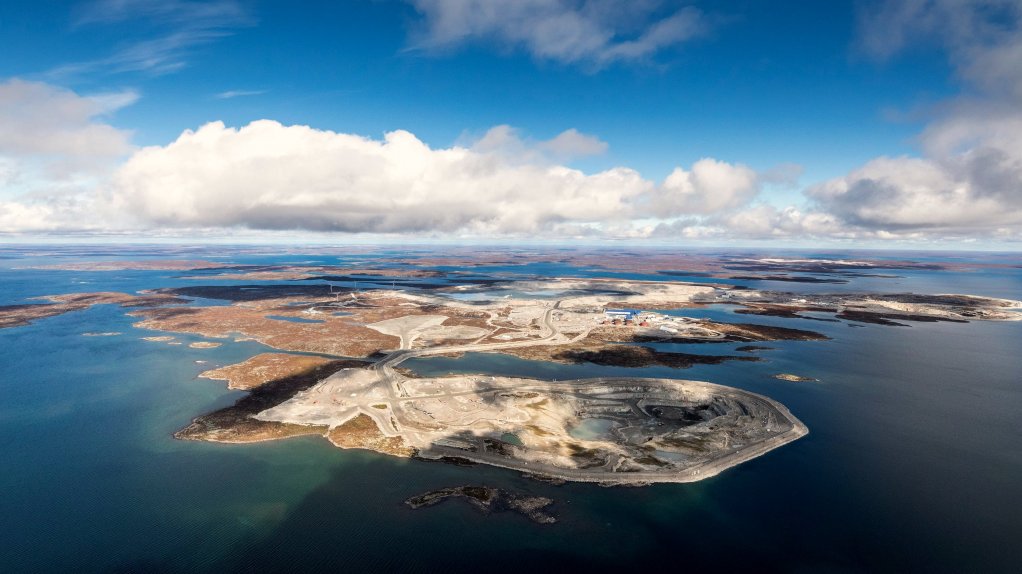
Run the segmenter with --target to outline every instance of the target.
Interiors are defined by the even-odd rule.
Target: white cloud
[[[832,239],[857,238],[862,235],[850,230],[835,218],[825,213],[811,211],[807,212],[794,207],[778,208],[764,203],[700,218],[691,217],[662,222],[642,229],[641,236],[659,239],[679,238],[693,240],[798,240],[811,237]]]
[[[1007,93],[1022,98],[1022,67],[1018,64],[1022,56],[1022,38],[1018,25],[1022,17],[1022,4],[1015,0],[885,0],[876,9],[862,12],[860,44],[864,52],[879,59],[889,59],[901,51],[919,45],[935,44],[944,48],[959,77],[968,83],[988,92]]]
[[[113,127],[105,121],[108,114],[137,100],[137,94],[130,91],[101,94],[87,97],[46,84],[13,79],[0,82],[0,231],[41,231],[83,229],[99,229],[111,223],[104,214],[89,212],[97,198],[97,187],[124,158],[134,150],[130,142],[131,132]]]
[[[558,158],[571,158],[598,155],[605,153],[608,148],[608,144],[594,136],[581,133],[575,129],[571,128],[559,134],[551,140],[540,144],[541,148]]]
[[[255,96],[265,94],[266,90],[229,90],[227,91],[221,92],[214,95],[215,99],[231,99],[239,97]]]
[[[692,39],[706,32],[709,26],[699,9],[688,7],[675,11],[665,11],[657,0],[409,0],[424,18],[415,46],[428,50],[450,49],[469,42],[491,42],[506,48],[526,50],[536,58],[568,64],[582,63],[597,67],[620,61],[637,61],[649,58],[664,49]]]
[[[145,30],[156,30],[153,36],[145,39],[123,42],[108,56],[96,59],[65,64],[46,72],[43,77],[59,80],[109,73],[141,72],[150,75],[161,75],[171,73],[186,67],[189,54],[195,48],[231,34],[235,29],[252,24],[253,20],[241,4],[233,0],[217,0],[206,2],[179,0],[99,0],[83,5],[78,11],[76,26],[107,25],[129,21],[138,22],[138,27]]]
[[[718,215],[742,208],[755,198],[760,185],[753,169],[708,158],[698,161],[688,170],[679,167],[660,185],[629,168],[617,167],[590,175],[552,161],[551,147],[560,154],[602,151],[604,143],[571,129],[548,141],[529,142],[508,126],[496,126],[469,147],[431,148],[407,131],[394,131],[379,140],[262,120],[234,130],[217,121],[181,135],[174,143],[141,149],[119,171],[113,182],[113,203],[148,225],[159,227],[237,227],[341,232],[576,236],[598,233],[605,236],[640,236],[644,219]]]
[[[573,128],[566,130],[549,140],[536,141],[522,136],[518,130],[508,125],[498,125],[489,129],[479,139],[461,138],[474,153],[498,155],[502,160],[517,163],[547,163],[564,162],[583,157],[604,154],[609,145],[595,136],[583,133]]]
[[[146,222],[159,226],[240,226],[267,229],[395,233],[408,232],[503,234],[543,232],[562,222],[600,222],[626,218],[633,213],[632,201],[654,187],[635,171],[619,167],[591,175],[560,165],[506,156],[492,139],[514,139],[504,127],[482,138],[483,149],[455,147],[434,150],[406,131],[389,132],[382,141],[262,120],[235,130],[217,122],[184,133],[171,145],[141,149],[121,169],[114,180],[115,201]]]
[[[928,158],[878,158],[846,176],[822,183],[808,191],[816,206],[779,208],[759,201],[762,184],[789,184],[801,171],[789,164],[759,173],[747,166],[704,158],[687,168],[677,167],[659,184],[624,166],[590,174],[564,165],[566,159],[605,152],[607,143],[571,128],[548,140],[530,140],[508,126],[495,126],[477,140],[446,148],[432,148],[407,131],[394,131],[380,140],[264,120],[233,129],[217,121],[184,133],[170,144],[134,150],[128,132],[109,125],[107,116],[138,99],[131,91],[83,96],[45,84],[11,80],[0,85],[0,232],[164,234],[237,230],[383,233],[446,236],[725,240],[741,238],[780,240],[813,238],[886,240],[967,239],[983,236],[1002,241],[1022,240],[1022,149],[1016,145],[1022,122],[1008,98],[998,107],[979,106],[965,99],[945,108],[947,113],[929,126],[920,139]]]
[[[729,233],[743,237],[764,239],[769,238],[842,237],[854,236],[834,217],[827,213],[815,212],[807,212],[791,206],[781,209],[768,205],[759,205],[717,218],[717,223],[727,229]]]
[[[117,228],[112,224],[119,219],[109,213],[96,211],[100,204],[94,195],[48,193],[48,195],[29,200],[23,199],[11,201],[0,200],[0,233],[56,233],[60,234],[84,232],[91,233],[105,233]]]
[[[901,230],[982,230],[1005,225],[1022,225],[1022,162],[1000,150],[984,146],[959,155],[937,160],[901,157],[876,159],[846,176],[829,181],[810,190],[809,194],[826,209],[853,225],[895,232]]]
[[[130,132],[118,129],[97,120],[98,116],[110,113],[138,99],[134,91],[86,97],[42,83],[13,79],[0,83],[0,156],[11,158],[40,157],[72,159],[114,157],[126,154],[130,149]]]
[[[218,23],[244,21],[248,19],[247,13],[238,2],[231,0],[197,1],[181,0],[96,0],[82,5],[77,12],[76,25],[103,24],[115,23],[135,19],[145,19],[163,23],[193,25],[197,22],[213,22]]]
[[[651,214],[660,217],[670,217],[686,214],[708,214],[740,207],[752,200],[760,190],[756,172],[746,166],[739,164],[731,164],[709,158],[705,158],[696,162],[689,171],[679,167],[675,168],[652,196],[649,206]]]
[[[792,240],[811,238],[862,240],[961,238],[977,235],[956,230],[967,213],[980,208],[965,201],[946,213],[928,203],[932,190],[950,186],[946,173],[926,160],[880,159],[849,176],[814,189],[815,198],[831,210],[780,208],[757,201],[762,176],[746,166],[705,158],[686,169],[678,167],[660,184],[622,166],[590,174],[553,162],[545,148],[554,140],[529,142],[507,126],[497,126],[472,145],[433,149],[407,131],[390,132],[381,140],[263,120],[233,129],[217,121],[184,133],[170,144],[139,149],[109,177],[86,188],[52,189],[0,203],[0,232],[172,233],[233,233],[239,230],[405,234],[420,237],[455,236],[653,240],[732,241],[737,239]],[[996,201],[968,220],[989,236],[1006,241],[1020,238],[1016,224],[1018,211],[997,210]],[[895,181],[905,202],[894,209],[886,202],[872,200],[875,189],[862,186],[865,180],[881,187]],[[919,229],[912,217],[930,226],[937,217],[954,218],[959,224],[944,222],[941,229]]]
[[[798,164],[790,163],[782,163],[758,174],[759,178],[762,183],[767,184],[790,188],[798,187],[798,183],[804,172],[804,167]]]
[[[242,230],[411,234],[419,236],[545,237],[642,239],[679,237],[696,240],[742,237],[789,237],[838,231],[832,217],[754,204],[762,177],[747,166],[705,158],[686,168],[677,167],[662,183],[648,180],[632,169],[620,166],[590,175],[557,162],[560,158],[603,152],[606,143],[571,128],[545,142],[526,139],[510,126],[497,126],[467,145],[433,149],[407,131],[389,132],[382,140],[262,120],[234,129],[217,121],[183,133],[171,144],[138,149],[108,177],[82,182],[72,177],[62,180],[34,180],[35,187],[26,197],[0,202],[0,232],[172,233],[176,230]],[[106,108],[95,100],[38,84],[33,89],[41,108],[25,115],[47,115],[49,106],[79,112],[66,115],[62,135],[77,122],[87,132],[98,125],[100,134],[116,133],[118,143],[111,151],[129,150],[127,136],[96,119]],[[15,167],[0,163],[7,178],[24,179]]]
[[[888,236],[928,234],[1009,235],[1022,233],[1022,37],[1022,5],[1014,0],[985,0],[977,3],[954,0],[910,0],[884,3],[875,12],[864,15],[862,46],[871,55],[887,59],[911,44],[931,42],[943,47],[963,84],[963,95],[943,105],[919,138],[923,157],[879,157],[846,175],[810,188],[807,192],[820,209],[831,213],[862,232]]]
[[[168,145],[134,149],[128,132],[106,124],[107,115],[138,98],[129,92],[83,96],[44,84],[13,80],[0,84],[0,232],[164,232],[175,229],[237,229],[493,236],[642,236],[637,220],[731,209],[750,201],[759,187],[751,169],[705,158],[687,170],[679,168],[660,185],[623,166],[589,174],[565,165],[563,160],[605,152],[607,143],[571,128],[548,140],[529,140],[509,126],[497,126],[469,145],[433,149],[407,131],[393,131],[380,140],[264,120],[233,129],[218,121],[184,133]]]
[[[126,89],[114,92],[104,92],[90,95],[86,97],[98,106],[99,116],[109,116],[121,109],[132,105],[139,100],[140,95],[137,91],[130,89]]]

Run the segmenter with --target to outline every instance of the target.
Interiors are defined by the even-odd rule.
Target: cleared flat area
[[[658,482],[689,482],[705,478],[805,435],[808,429],[780,404],[760,395],[704,382],[667,379],[611,378],[550,382],[509,377],[465,376],[388,381],[370,369],[343,370],[290,400],[257,415],[260,420],[338,427],[360,415],[371,417],[383,436],[398,438],[424,458],[453,457],[570,480],[615,483]]]
[[[401,338],[401,349],[408,348],[413,340],[424,330],[441,325],[449,317],[441,315],[409,315],[368,324],[366,326],[384,334],[395,336]]]

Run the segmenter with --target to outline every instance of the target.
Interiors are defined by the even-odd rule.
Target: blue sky
[[[165,144],[183,130],[217,119],[234,126],[263,118],[373,136],[395,129],[407,129],[432,145],[449,145],[464,132],[480,133],[495,125],[509,124],[541,139],[573,127],[609,142],[609,155],[593,162],[597,165],[625,164],[662,178],[676,165],[710,156],[764,168],[783,162],[800,163],[819,178],[837,175],[876,155],[910,153],[919,122],[892,122],[887,110],[909,110],[954,92],[945,60],[933,49],[878,63],[857,53],[855,2],[801,3],[797,10],[778,10],[761,2],[708,3],[706,11],[719,19],[703,37],[639,64],[616,64],[601,70],[538,60],[526,51],[482,45],[435,54],[409,49],[409,34],[416,26],[416,10],[402,2],[304,2],[301,10],[284,1],[242,4],[252,23],[232,29],[229,36],[190,48],[181,71],[159,75],[101,70],[97,73],[67,74],[60,83],[82,93],[132,88],[143,96],[137,104],[119,113],[113,124],[136,130],[141,145]],[[75,3],[25,3],[3,7],[3,35],[8,48],[0,76],[47,77],[45,73],[72,62],[102,59],[132,39],[143,41],[163,30],[134,21],[75,25],[81,6]],[[230,91],[262,91],[258,94],[219,101],[213,95]]]
[[[128,133],[132,148],[168,145],[184,131],[218,120],[235,129],[261,119],[381,140],[388,131],[406,130],[433,149],[473,145],[494,126],[510,125],[527,147],[573,129],[606,143],[604,152],[557,159],[588,174],[625,166],[656,185],[674,171],[706,158],[748,167],[761,175],[756,198],[748,204],[813,209],[823,195],[806,198],[806,189],[852,173],[879,157],[919,157],[939,163],[920,136],[945,118],[943,110],[975,92],[1014,109],[1018,94],[1005,97],[977,84],[956,54],[978,39],[940,40],[955,23],[959,3],[919,0],[921,13],[949,12],[922,32],[910,29],[919,16],[883,2],[649,2],[529,0],[536,14],[518,6],[507,22],[470,22],[464,36],[437,38],[436,21],[456,10],[480,10],[479,3],[437,0],[314,2],[207,2],[114,0],[102,2],[4,3],[0,8],[0,34],[4,45],[0,78],[39,83],[86,98],[99,94],[129,94],[133,102],[91,119]],[[539,26],[552,15],[598,14],[597,24],[622,43],[676,14],[696,15],[693,30],[640,56],[600,61],[597,51],[551,57],[542,43],[512,26]],[[1017,11],[985,16],[1008,29],[1007,44],[1017,41]],[[796,182],[777,184],[765,174],[792,163],[802,170]],[[937,232],[953,237],[976,236],[975,221],[966,226],[936,222]],[[676,210],[633,217],[633,221],[669,222],[689,215]],[[918,231],[919,223],[899,219],[888,225],[887,232]],[[875,44],[900,34],[912,40],[892,48]],[[862,213],[842,219],[842,225],[861,225]],[[608,226],[580,218],[579,225]],[[883,217],[865,227],[883,227]],[[553,215],[560,223],[575,216]],[[1014,220],[995,224],[1012,229]]]

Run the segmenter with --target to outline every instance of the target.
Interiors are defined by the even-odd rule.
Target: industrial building
[[[624,321],[633,321],[637,319],[641,311],[630,309],[607,309],[603,312],[607,318],[612,320],[616,319]]]

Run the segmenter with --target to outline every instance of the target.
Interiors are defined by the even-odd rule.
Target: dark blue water
[[[135,330],[121,307],[100,306],[0,332],[0,461],[0,572],[199,571],[515,571],[590,568],[594,571],[648,569],[782,572],[1016,572],[1022,556],[1022,380],[1022,323],[918,324],[905,328],[735,315],[725,306],[697,311],[710,318],[813,329],[833,338],[824,342],[769,342],[758,363],[732,362],[686,369],[618,369],[588,365],[555,365],[496,355],[419,359],[404,364],[427,374],[476,371],[562,379],[621,373],[706,380],[763,393],[784,403],[811,429],[807,437],[701,483],[630,488],[543,484],[497,468],[464,468],[336,449],[316,437],[252,445],[222,445],[175,441],[170,435],[196,415],[232,403],[240,394],[196,375],[214,365],[235,363],[267,349],[254,342],[228,342],[218,349],[196,349],[140,340],[153,332]],[[54,260],[17,258],[0,263],[0,303],[8,304],[45,294],[203,284],[173,272],[76,272],[9,269]],[[559,524],[541,527],[511,513],[485,516],[455,502],[412,512],[400,501],[432,488],[481,483],[555,498]],[[1016,268],[975,271],[911,273],[903,281],[872,278],[865,283],[884,291],[964,292],[1020,298],[1022,277]],[[230,261],[355,261],[362,256],[258,253],[232,256]],[[662,350],[734,355],[737,344],[659,345]],[[820,383],[789,383],[769,376],[782,371],[816,378]],[[122,332],[114,337],[85,337],[83,332]],[[561,276],[572,274],[564,265],[547,270]],[[217,253],[188,253],[188,258],[206,258]],[[797,285],[824,291],[834,285]],[[130,257],[166,255],[148,251]]]

